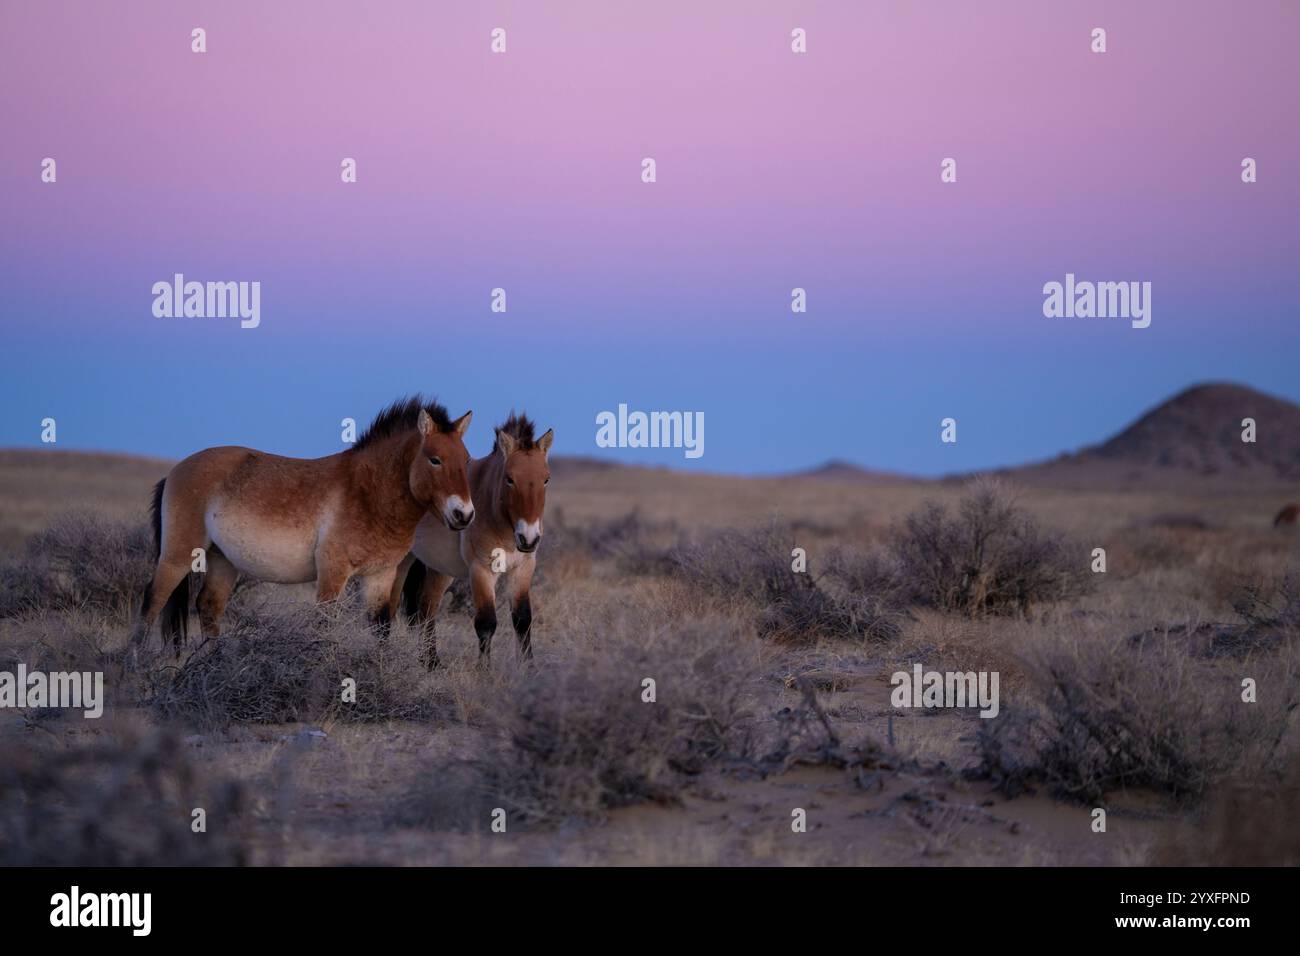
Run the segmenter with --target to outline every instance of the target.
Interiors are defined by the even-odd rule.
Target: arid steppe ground
[[[495,637],[492,673],[480,673],[469,612],[449,594],[438,629],[443,667],[429,675],[417,666],[417,637],[402,623],[382,646],[350,607],[313,611],[308,587],[245,586],[235,595],[223,649],[200,643],[196,622],[180,660],[160,651],[156,633],[142,672],[121,666],[130,615],[150,566],[143,531],[148,491],[169,463],[109,455],[0,451],[0,550],[6,562],[0,622],[0,668],[104,670],[109,706],[100,721],[58,711],[0,712],[0,862],[339,864],[979,864],[1298,863],[1300,856],[1296,709],[1300,594],[1295,590],[1300,534],[1270,526],[1277,508],[1298,495],[1295,484],[1208,482],[1086,490],[1032,483],[995,489],[982,516],[959,510],[983,493],[966,482],[802,478],[746,479],[556,461],[540,558],[531,667],[518,662],[507,613]],[[1021,601],[998,603],[998,567],[948,603],[923,586],[926,534],[957,545],[982,520],[1016,572]],[[928,670],[999,672],[1000,716],[986,721],[969,710],[892,708],[889,676],[916,663]],[[358,705],[339,704],[337,687],[349,675],[358,680]],[[807,574],[789,570],[794,547],[807,551]],[[1106,549],[1107,572],[1091,572],[1093,548]],[[193,808],[205,808],[207,832],[191,832]],[[1257,682],[1257,703],[1241,701],[1243,678]],[[927,501],[946,507],[945,517],[922,521]],[[642,701],[643,679],[656,681],[656,702]],[[505,810],[506,833],[491,830],[494,809]],[[1106,809],[1105,833],[1092,829],[1096,807]],[[791,829],[795,810],[806,811],[806,833]]]

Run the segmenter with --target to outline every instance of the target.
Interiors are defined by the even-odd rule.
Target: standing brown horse
[[[481,665],[488,665],[492,638],[496,628],[496,583],[504,576],[520,652],[526,659],[532,656],[530,636],[532,617],[530,587],[536,564],[536,552],[542,536],[542,519],[549,473],[547,458],[553,439],[553,429],[535,439],[533,421],[513,413],[496,431],[496,447],[487,457],[474,460],[469,467],[472,498],[479,517],[472,527],[456,532],[426,518],[418,526],[411,554],[399,570],[390,604],[403,607],[421,627],[424,643],[421,660],[431,670],[438,665],[434,620],[441,600],[454,578],[469,576],[475,609],[474,626],[478,639]]]
[[[338,599],[350,578],[359,576],[367,608],[383,631],[393,610],[389,602],[397,569],[411,548],[416,527],[430,513],[454,532],[468,527],[475,516],[466,471],[470,456],[462,440],[473,413],[451,422],[444,407],[415,395],[382,411],[350,450],[319,459],[287,458],[242,447],[212,447],[184,459],[155,487],[152,512],[157,566],[132,637],[133,646],[142,641],[161,612],[164,646],[169,636],[178,650],[187,630],[191,563],[197,549],[205,549],[206,571],[197,602],[203,634],[214,636],[239,573],[280,584],[316,581],[318,602]]]

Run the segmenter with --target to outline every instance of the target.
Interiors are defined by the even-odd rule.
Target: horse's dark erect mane
[[[495,430],[499,432],[505,432],[515,439],[521,450],[527,451],[535,447],[535,423],[524,414],[512,411],[506,421]]]
[[[438,431],[444,433],[452,431],[452,423],[445,407],[432,399],[427,400],[418,394],[397,400],[379,413],[352,446],[353,450],[361,449],[385,438],[416,427],[421,409],[428,413]]]

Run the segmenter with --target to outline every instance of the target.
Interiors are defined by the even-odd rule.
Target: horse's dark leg
[[[525,659],[532,659],[532,654],[530,632],[532,617],[530,599],[526,593],[517,601],[512,609],[512,622],[517,636],[519,651]]]
[[[497,620],[495,606],[495,575],[487,565],[476,562],[470,567],[471,587],[475,608],[474,625],[479,644],[479,666],[485,668],[490,666],[490,651],[491,641],[497,626]]]
[[[491,641],[497,626],[497,621],[495,609],[490,607],[476,611],[474,625],[479,645],[479,665],[484,668],[490,667],[490,655]]]
[[[511,604],[511,617],[517,638],[519,651],[525,659],[532,660],[531,635],[532,613],[530,595],[531,582],[535,566],[535,557],[529,555],[512,572],[510,582]]]

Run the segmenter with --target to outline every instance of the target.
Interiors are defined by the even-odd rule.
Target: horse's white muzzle
[[[474,520],[475,510],[472,502],[466,502],[458,496],[453,495],[448,498],[443,509],[443,518],[448,527],[454,531],[464,530]]]
[[[526,553],[530,553],[536,550],[542,536],[541,521],[528,523],[520,519],[515,525],[515,542],[517,550]]]

